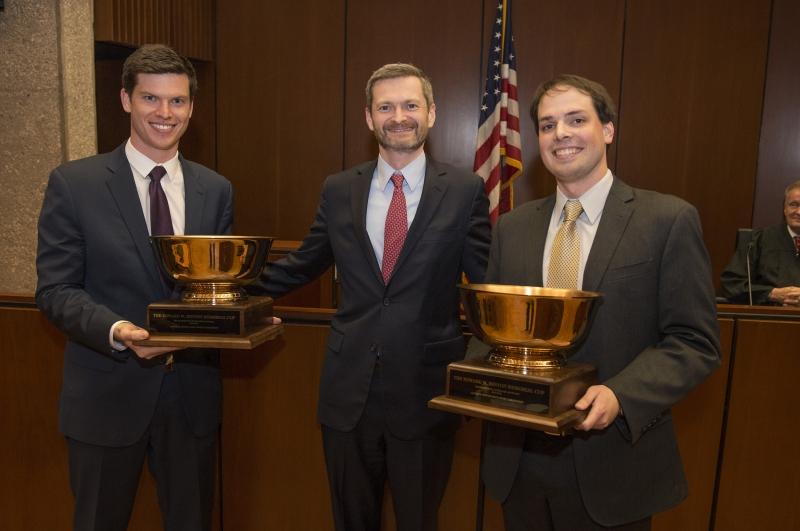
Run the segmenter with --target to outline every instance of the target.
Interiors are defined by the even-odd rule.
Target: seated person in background
[[[749,253],[752,298],[753,304],[774,304],[786,306],[800,306],[800,181],[795,181],[786,188],[783,209],[785,221],[776,225],[754,231],[751,244],[738,249],[721,276],[722,293],[730,302],[745,303],[749,302],[748,287],[747,262]]]

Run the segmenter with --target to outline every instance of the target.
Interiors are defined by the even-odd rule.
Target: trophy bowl
[[[566,364],[565,350],[576,344],[582,337],[588,325],[590,310],[600,296],[598,292],[525,286],[489,284],[463,284],[459,286],[467,324],[478,338],[492,347],[487,361],[496,366],[524,373],[561,368]]]
[[[219,305],[240,303],[247,300],[247,295],[241,287],[259,276],[263,269],[273,241],[272,237],[223,235],[217,236],[196,235],[184,236],[152,236],[151,240],[155,253],[165,275],[175,281],[182,288],[181,301],[185,303]]]

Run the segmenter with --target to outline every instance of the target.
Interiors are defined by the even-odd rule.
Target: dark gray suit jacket
[[[164,372],[163,365],[142,360],[129,350],[117,352],[109,346],[109,330],[114,322],[124,319],[144,328],[146,322],[146,308],[149,303],[170,297],[169,289],[161,278],[149,239],[146,223],[123,144],[112,152],[64,164],[51,173],[38,225],[37,283],[36,302],[41,311],[68,336],[65,352],[63,382],[60,403],[60,429],[69,437],[95,445],[122,446],[131,444],[140,438],[152,418]],[[229,182],[215,172],[181,157],[185,191],[185,234],[221,234],[230,232],[232,220],[232,188]],[[176,354],[176,369],[184,396],[190,425],[197,435],[204,435],[218,428],[220,416],[220,386],[217,350],[186,350]]]
[[[569,359],[597,366],[599,381],[614,390],[626,415],[606,429],[575,435],[573,445],[578,484],[588,513],[600,524],[611,526],[638,520],[674,505],[686,496],[687,488],[669,409],[719,365],[719,335],[709,261],[695,208],[678,198],[632,188],[615,178],[585,268],[583,289],[602,293],[586,336]],[[486,282],[506,284],[542,285],[542,256],[555,195],[523,205],[499,219],[494,236]],[[483,475],[490,494],[503,501],[511,489],[521,455],[524,430],[494,424],[485,452]]]
[[[800,261],[792,238],[788,231],[786,223],[782,223],[754,231],[749,252],[752,294],[754,304],[772,304],[768,297],[774,287],[800,286]],[[721,275],[722,294],[731,302],[749,303],[747,272],[747,260],[748,246],[741,246],[735,253],[730,262]]]
[[[451,433],[458,425],[458,417],[427,408],[428,399],[444,392],[446,366],[450,362],[464,357],[465,349],[458,313],[458,285],[463,271],[473,281],[483,281],[489,248],[488,202],[480,177],[428,159],[424,185],[420,203],[389,284],[385,286],[366,228],[366,212],[369,188],[377,161],[372,161],[328,177],[324,183],[317,215],[299,249],[266,269],[260,288],[276,297],[315,278],[335,263],[341,284],[342,298],[332,322],[321,376],[318,415],[320,423],[347,432],[356,426],[366,401],[377,356],[380,356],[383,377],[381,381],[389,428],[396,436],[409,439],[426,437],[435,432]]]

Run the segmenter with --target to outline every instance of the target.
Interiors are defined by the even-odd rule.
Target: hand
[[[784,306],[796,306],[800,305],[800,287],[794,286],[787,286],[780,288],[773,288],[769,294],[769,301],[780,303]]]
[[[148,359],[171,352],[178,350],[176,347],[152,347],[138,346],[133,344],[134,341],[149,339],[149,335],[148,331],[144,329],[127,322],[122,322],[117,325],[114,331],[114,339],[124,344],[135,352],[138,357]]]
[[[580,411],[589,411],[583,422],[575,426],[575,430],[588,431],[594,429],[605,429],[615,420],[619,413],[620,409],[619,401],[613,391],[608,387],[604,385],[595,385],[588,388],[585,394],[575,403],[575,408]]]
[[[282,320],[278,317],[273,316],[272,318],[271,316],[272,324],[274,325],[281,324]]]

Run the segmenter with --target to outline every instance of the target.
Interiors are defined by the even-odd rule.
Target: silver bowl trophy
[[[449,364],[447,372],[446,394],[430,400],[429,407],[556,434],[565,434],[585,417],[585,412],[574,410],[574,404],[596,380],[596,369],[588,364],[568,362],[565,353],[581,339],[588,325],[592,305],[601,295],[594,292],[524,286],[481,284],[459,285],[466,320],[475,336],[492,348],[484,359],[470,359]]]
[[[242,287],[259,276],[264,268],[273,239],[268,237],[250,236],[153,236],[151,242],[164,275],[176,283],[181,291],[179,300],[169,300],[149,304],[147,311],[147,326],[151,337],[136,344],[151,346],[208,347],[234,349],[251,349],[279,334],[283,327],[272,324],[272,298],[248,296]]]

